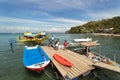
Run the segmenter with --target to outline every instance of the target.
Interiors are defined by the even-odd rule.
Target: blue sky
[[[64,32],[70,29],[71,27],[84,24],[90,21],[100,20],[102,19],[111,18],[115,16],[120,16],[120,0],[0,0],[0,33],[7,33],[11,32],[16,33],[28,31],[35,32],[45,31],[52,32]]]

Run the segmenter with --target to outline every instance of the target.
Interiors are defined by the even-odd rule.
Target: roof
[[[36,34],[25,34],[25,36],[32,37],[36,36]]]
[[[80,39],[74,39],[75,42],[81,42],[88,41],[92,41],[92,38],[82,38]]]
[[[24,32],[24,36],[31,37],[33,37],[41,35],[46,35],[46,32],[41,32],[34,34],[31,32]]]
[[[101,45],[101,44],[94,41],[90,41],[92,42],[81,42],[80,44],[83,46],[88,46],[86,47],[94,46]]]

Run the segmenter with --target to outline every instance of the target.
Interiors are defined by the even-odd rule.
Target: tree
[[[77,26],[73,27],[69,30],[69,33],[90,33],[97,32],[95,33],[99,32],[104,33],[106,29],[108,33],[116,33],[116,34],[120,33],[120,17],[118,16],[119,17],[114,17],[110,19],[109,17],[109,19],[105,19],[97,21],[91,21],[81,26]],[[111,31],[110,28],[111,28],[115,29]]]

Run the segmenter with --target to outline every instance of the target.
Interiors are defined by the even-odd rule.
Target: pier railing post
[[[101,46],[99,44],[98,48],[99,47],[98,52],[99,58],[101,54]],[[101,58],[100,61],[101,63]]]
[[[99,47],[98,54],[101,55],[101,46],[99,44]]]
[[[116,54],[114,54],[114,60],[116,63]]]

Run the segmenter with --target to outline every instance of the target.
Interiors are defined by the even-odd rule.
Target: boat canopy
[[[26,34],[23,36],[32,37],[36,36],[36,34]]]
[[[101,45],[101,44],[93,41],[91,42],[81,42],[80,44],[83,46],[88,46],[86,47],[94,46]]]
[[[44,32],[40,32],[36,34],[31,33],[29,32],[30,33],[25,33],[24,36],[30,37],[34,37],[42,35],[46,35],[46,33]]]
[[[82,39],[83,38],[79,39],[74,39],[75,42],[81,42],[92,41],[92,38],[86,38]]]

